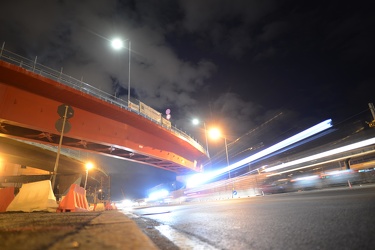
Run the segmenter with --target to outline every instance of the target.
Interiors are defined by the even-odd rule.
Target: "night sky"
[[[110,40],[115,37],[131,40],[131,96],[164,113],[167,108],[171,109],[172,124],[204,142],[202,130],[191,125],[192,118],[197,117],[205,121],[207,126],[220,125],[229,143],[243,137],[241,149],[232,144],[230,151],[233,156],[251,146],[283,140],[288,133],[297,133],[330,117],[336,123],[366,111],[369,103],[375,101],[374,65],[375,17],[369,1],[289,1],[215,0],[193,1],[184,0],[140,1],[67,1],[19,0],[2,2],[0,10],[0,43],[5,42],[5,48],[30,59],[38,57],[38,62],[65,73],[127,100],[128,89],[128,50],[114,51],[110,45]],[[109,172],[123,173],[122,187],[128,196],[137,196],[143,190],[164,181],[174,179],[173,175],[149,167],[111,159],[105,164]],[[245,137],[266,124],[270,127],[257,143]],[[223,149],[223,142],[210,142],[211,156]],[[138,179],[138,187],[131,183],[133,179]]]

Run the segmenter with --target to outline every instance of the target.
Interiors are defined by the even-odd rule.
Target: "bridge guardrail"
[[[146,114],[141,112],[133,109],[128,106],[131,104],[117,97],[95,87],[81,80],[76,79],[66,74],[62,73],[62,69],[58,71],[43,65],[37,62],[37,56],[34,61],[24,57],[5,49],[5,43],[3,43],[0,52],[0,60],[10,63],[42,76],[59,82],[75,89],[93,96],[104,101],[120,107],[129,111],[135,113],[148,119],[152,121],[156,124],[167,129],[171,132],[184,138],[192,145],[197,148],[204,152],[208,155],[206,149],[198,142],[190,136],[184,132],[172,126],[167,126],[161,122],[156,121],[153,117],[151,117]],[[135,105],[140,106],[141,101],[137,100],[138,104]]]

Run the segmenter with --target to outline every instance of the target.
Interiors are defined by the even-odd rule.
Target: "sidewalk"
[[[28,213],[18,212],[12,212],[0,213],[0,249],[4,250],[11,249],[26,249],[30,250],[37,249],[46,249],[50,250],[61,249],[88,249],[92,250],[97,249],[132,249],[136,250],[141,249],[158,249],[155,245],[138,227],[135,222],[130,219],[121,212],[112,210],[113,211],[73,213],[59,213],[37,212]]]

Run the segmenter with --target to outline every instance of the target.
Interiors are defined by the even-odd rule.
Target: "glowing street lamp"
[[[203,122],[205,133],[206,146],[207,156],[210,157],[209,155],[208,142],[207,130],[205,122]],[[195,118],[192,121],[193,125],[198,125],[200,123],[199,119]]]
[[[93,168],[94,166],[91,162],[87,162],[85,166],[86,166],[86,174],[84,188],[85,190],[87,185],[88,174],[89,170]]]
[[[131,63],[131,41],[128,39],[124,40],[127,41],[128,41],[128,106],[130,106],[130,81]],[[119,50],[123,48],[124,48],[124,41],[118,38],[116,38],[111,41],[111,45],[115,50]]]

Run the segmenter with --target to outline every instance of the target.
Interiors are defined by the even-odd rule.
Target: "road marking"
[[[131,218],[132,217],[137,218],[141,217],[137,215],[137,214],[129,212],[130,211],[122,210],[122,213]]]
[[[201,240],[191,235],[187,235],[180,232],[167,225],[162,225],[158,226],[155,226],[154,228],[176,245],[178,247],[183,250],[218,250],[218,248],[216,248]],[[140,218],[142,218],[136,214],[126,211],[123,210],[122,212],[129,217]]]
[[[161,214],[170,213],[170,211],[164,211],[160,212],[156,212],[150,213],[140,214],[140,216],[144,216],[155,215]]]
[[[181,233],[167,225],[161,225],[154,228],[157,229],[157,230],[171,241],[178,247],[183,250],[216,250],[218,249],[208,244],[193,236]]]

